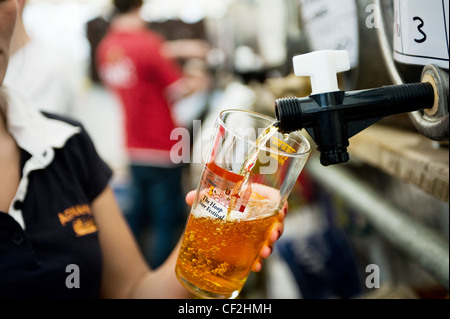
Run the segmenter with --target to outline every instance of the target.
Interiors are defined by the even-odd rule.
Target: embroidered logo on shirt
[[[71,223],[74,231],[77,236],[83,236],[97,231],[97,227],[94,221],[90,206],[86,204],[81,205],[77,205],[66,209],[62,212],[57,214],[62,225],[65,226],[69,223]]]

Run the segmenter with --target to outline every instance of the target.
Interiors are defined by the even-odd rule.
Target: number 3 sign
[[[449,0],[432,0],[428,1],[418,0],[394,0],[395,23],[394,28],[394,59],[399,62],[409,64],[423,65],[431,63],[443,68],[449,69],[449,22],[448,20]]]

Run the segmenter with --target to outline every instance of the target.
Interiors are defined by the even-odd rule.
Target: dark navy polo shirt
[[[0,298],[99,298],[102,262],[97,229],[90,205],[95,198],[105,189],[112,175],[112,171],[99,156],[89,136],[79,123],[52,115],[46,114],[47,117],[64,121],[72,125],[81,126],[80,132],[70,137],[62,148],[55,149],[54,159],[46,168],[32,171],[28,177],[28,186],[24,200],[13,202],[14,208],[21,210],[26,228],[24,230],[17,221],[8,214],[0,212]],[[32,155],[22,149],[22,168]]]

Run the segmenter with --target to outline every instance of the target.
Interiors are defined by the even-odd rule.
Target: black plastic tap
[[[326,92],[326,87],[315,88],[313,83],[313,94],[308,97],[300,98],[283,98],[276,100],[275,111],[279,129],[283,133],[302,129],[306,129],[316,143],[319,151],[321,164],[325,166],[346,162],[350,159],[347,149],[351,137],[383,118],[391,115],[415,111],[426,108],[432,108],[434,101],[434,89],[430,83],[417,83],[389,86],[359,91],[346,92],[338,90]],[[334,64],[335,53],[340,51],[317,51],[309,54],[309,60],[312,54],[322,54],[319,58],[314,57],[315,61],[329,63]],[[331,76],[332,87],[334,87],[333,81],[338,81]],[[333,65],[331,74],[337,69]],[[297,71],[296,75],[305,75]],[[328,61],[323,60],[323,53]],[[315,89],[321,92],[314,94]],[[301,67],[301,65],[293,63],[297,67]],[[313,76],[310,71],[308,75]]]

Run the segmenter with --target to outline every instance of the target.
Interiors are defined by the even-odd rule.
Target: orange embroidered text
[[[92,233],[97,231],[97,227],[94,221],[90,206],[86,204],[78,205],[65,209],[62,213],[58,213],[59,220],[64,227],[69,223],[72,223],[73,229],[77,236],[81,236]]]

